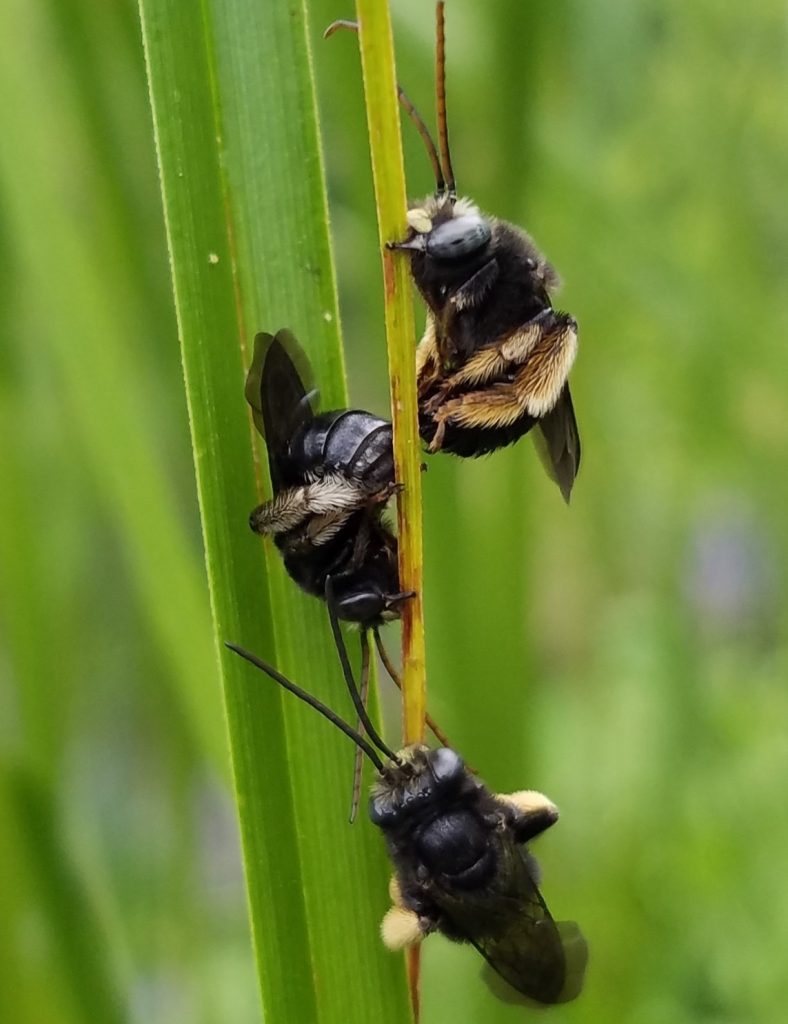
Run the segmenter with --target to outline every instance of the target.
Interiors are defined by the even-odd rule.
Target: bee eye
[[[394,805],[389,794],[370,797],[368,808],[369,816],[373,824],[384,828],[388,825],[391,825],[398,817],[401,809],[399,805]]]
[[[475,253],[488,244],[491,238],[490,224],[483,218],[476,216],[463,216],[439,224],[426,238],[426,253],[434,259],[446,261],[460,260]]]
[[[336,600],[336,605],[339,616],[343,619],[350,622],[365,622],[370,621],[382,615],[386,608],[385,598],[378,590],[358,587],[354,589],[351,588]]]
[[[443,747],[430,752],[430,768],[437,785],[442,787],[462,776],[465,770],[464,761],[453,749]]]

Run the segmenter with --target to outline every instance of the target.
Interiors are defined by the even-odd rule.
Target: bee
[[[311,370],[305,354],[290,331],[281,329],[276,335],[261,333],[256,336],[252,363],[244,387],[256,427],[266,441],[273,497],[252,511],[249,521],[254,533],[271,536],[280,551],[288,574],[306,593],[329,601],[337,617],[360,626],[361,686],[364,702],[368,691],[370,656],[368,633],[372,632],[381,661],[398,688],[402,684],[381,640],[380,626],[400,616],[402,604],[413,595],[399,587],[397,540],[383,517],[384,506],[395,490],[391,423],[362,410],[344,409],[315,413],[311,405],[318,393],[311,385]],[[357,757],[351,820],[355,815],[361,765],[361,753]],[[442,735],[431,717],[427,718],[431,730]]]
[[[312,376],[306,357],[291,332],[282,329],[275,335],[259,333],[244,391],[257,428],[266,441],[274,497],[252,511],[249,522],[253,532],[272,536],[291,578],[308,593],[323,598],[327,576],[333,577],[340,618],[372,626],[397,616],[400,604],[409,596],[399,592],[396,539],[382,517],[383,507],[395,490],[391,423],[364,411],[343,409],[314,414],[311,403],[317,392],[307,388]]]
[[[551,294],[559,287],[559,277],[525,230],[482,212],[472,200],[458,197],[449,144],[446,110],[444,4],[437,3],[436,88],[440,154],[422,118],[399,86],[399,99],[423,138],[436,180],[436,192],[408,209],[408,236],[388,246],[409,256],[412,278],[427,307],[426,328],[416,354],[420,433],[430,452],[445,451],[461,457],[481,456],[516,441],[536,426],[535,443],[545,468],[568,502],[580,463],[580,440],[568,382],[578,343],[577,323],[572,316],[552,308]],[[329,26],[328,35],[338,28],[358,29],[354,22],[342,21]]]
[[[574,923],[554,921],[540,892],[538,867],[526,844],[558,821],[558,810],[548,798],[532,790],[505,795],[494,794],[467,767],[457,751],[445,746],[433,749],[418,743],[395,752],[385,744],[367,715],[343,645],[336,614],[331,614],[347,688],[367,734],[368,740],[325,705],[255,655],[232,643],[225,645],[324,716],[352,740],[373,765],[377,774],[369,804],[370,819],[383,833],[394,869],[390,890],[393,905],[382,919],[381,938],[389,949],[400,950],[417,944],[434,931],[454,941],[471,943],[500,977],[524,997],[545,1004],[569,1001],[581,992],[588,947]]]

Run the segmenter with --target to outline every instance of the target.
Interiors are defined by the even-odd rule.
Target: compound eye
[[[443,787],[455,780],[463,775],[465,768],[463,760],[454,750],[444,747],[431,751],[429,756],[430,760],[430,768],[437,785]]]
[[[385,602],[383,596],[378,592],[371,590],[350,590],[343,594],[336,602],[336,609],[338,617],[346,621],[353,622],[368,623],[384,614],[385,608]]]
[[[428,255],[437,260],[449,261],[460,260],[479,251],[488,244],[491,238],[491,228],[486,220],[477,216],[469,215],[456,218],[438,225],[426,238],[426,251]]]
[[[398,802],[395,801],[390,794],[379,794],[381,795],[371,797],[368,806],[369,816],[373,824],[383,828],[393,825],[400,815],[401,807]]]

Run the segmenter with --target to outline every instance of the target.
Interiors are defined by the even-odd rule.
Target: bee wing
[[[267,444],[271,475],[275,490],[279,489],[284,469],[282,462],[286,458],[290,441],[297,429],[311,421],[314,416],[310,401],[314,393],[311,389],[311,370],[307,357],[290,331],[282,329],[275,336],[260,332],[255,338],[253,359],[246,379],[245,396],[252,409],[255,425]]]
[[[473,944],[494,971],[522,996],[543,1005],[569,1001],[578,995],[582,986],[587,953],[585,942],[576,926],[568,928],[554,921],[534,880],[537,868],[528,851],[511,840],[502,845],[497,876],[482,898],[467,893],[444,907],[453,926]],[[502,997],[512,999],[513,993],[501,992]]]
[[[565,501],[569,502],[572,489],[580,465],[581,447],[578,429],[568,383],[563,389],[553,409],[546,415],[537,421],[538,430],[533,433],[534,442],[540,459],[549,477],[558,484]]]
[[[553,1005],[573,1001],[581,992],[588,959],[588,945],[576,922],[568,921],[552,922],[559,936],[565,963],[561,988],[556,995],[554,987],[549,993],[545,992],[544,980],[540,979],[539,989],[524,989],[517,963],[511,960],[505,948],[495,948],[493,957],[476,945],[487,961],[482,978],[496,997],[508,1003],[537,1003]]]

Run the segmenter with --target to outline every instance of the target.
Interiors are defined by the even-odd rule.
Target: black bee
[[[421,436],[432,453],[441,450],[465,457],[480,456],[512,443],[538,425],[537,448],[546,468],[568,501],[580,462],[580,441],[567,379],[577,351],[577,325],[572,316],[553,309],[550,295],[559,285],[558,275],[526,233],[518,227],[481,212],[472,200],[458,197],[449,149],[445,94],[445,59],[443,2],[437,4],[436,78],[440,157],[427,127],[401,88],[399,98],[425,142],[436,179],[436,193],[410,207],[408,237],[389,246],[409,254],[413,279],[427,306],[427,324],[416,357]],[[353,22],[336,22],[326,32],[357,27]]]
[[[316,392],[307,390],[310,373],[306,358],[290,331],[281,330],[275,335],[258,333],[245,390],[258,429],[266,441],[274,497],[251,512],[250,527],[259,534],[270,534],[282,553],[286,569],[295,582],[310,594],[323,598],[328,576],[333,578],[339,617],[372,627],[398,615],[399,606],[407,596],[399,590],[396,539],[382,517],[383,506],[395,490],[391,423],[364,411],[343,409],[315,414],[310,403]]]
[[[397,540],[382,516],[385,504],[395,490],[391,423],[364,411],[342,409],[315,414],[311,404],[317,393],[311,386],[311,373],[307,359],[291,332],[281,329],[275,336],[263,332],[256,336],[253,360],[246,380],[245,395],[252,409],[255,425],[266,441],[274,497],[252,511],[249,524],[254,532],[271,536],[281,552],[288,575],[305,591],[322,599],[331,594],[331,603],[339,619],[360,624],[362,694],[366,701],[370,659],[368,633],[371,629],[384,667],[399,688],[401,680],[387,655],[378,630],[386,622],[399,617],[402,603],[413,595],[399,588]],[[428,717],[428,725],[439,734],[435,723]],[[360,778],[360,753],[355,774]]]
[[[383,918],[380,935],[388,948],[396,951],[416,944],[434,930],[454,941],[471,943],[506,982],[526,998],[545,1004],[569,1001],[580,993],[587,957],[585,941],[574,923],[554,921],[539,890],[539,869],[525,844],[555,823],[559,814],[553,802],[532,790],[497,796],[469,771],[459,754],[447,746],[434,749],[414,744],[396,753],[385,744],[368,718],[350,670],[346,652],[340,653],[348,689],[369,737],[368,741],[327,707],[262,660],[235,644],[226,645],[330,720],[363,751],[378,771],[369,806],[371,821],[382,829],[395,870],[390,889],[393,905]]]

